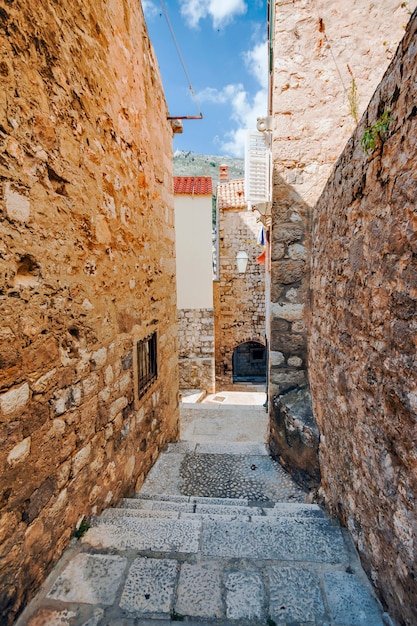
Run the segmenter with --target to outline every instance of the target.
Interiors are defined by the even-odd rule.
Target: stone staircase
[[[92,520],[87,533],[68,550],[45,584],[40,594],[16,623],[20,626],[153,626],[183,621],[189,625],[338,626],[382,626],[389,623],[389,617],[383,614],[363,571],[348,534],[317,505],[305,503],[305,496],[259,446],[225,446],[207,447],[181,442],[169,447],[152,470],[140,493],[134,498],[124,499],[117,508],[108,509]],[[223,473],[225,466],[233,480],[223,486],[223,492],[247,492],[248,496],[218,497],[201,495],[207,485],[204,466],[208,476],[217,470]],[[279,487],[273,486],[272,475]]]

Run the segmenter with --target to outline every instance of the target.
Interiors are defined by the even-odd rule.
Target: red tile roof
[[[244,179],[238,179],[220,183],[217,187],[217,205],[219,209],[236,208],[247,208],[247,202],[245,201],[244,184]]]
[[[174,194],[191,195],[212,195],[212,177],[174,176]]]

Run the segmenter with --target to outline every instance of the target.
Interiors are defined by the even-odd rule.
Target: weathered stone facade
[[[218,279],[214,283],[215,349],[216,388],[224,390],[233,389],[233,351],[241,344],[252,341],[265,345],[265,266],[255,261],[262,251],[257,243],[260,226],[255,213],[247,210],[247,205],[244,199],[244,180],[222,182],[217,189],[218,233]],[[238,274],[236,256],[240,250],[246,251],[249,258],[246,273]]]
[[[417,15],[415,11],[395,58],[373,97],[367,111],[338,161],[335,170],[315,208],[312,237],[311,287],[312,291],[311,332],[309,355],[311,388],[315,415],[321,433],[320,454],[323,494],[328,507],[337,513],[346,524],[355,540],[364,564],[397,623],[410,626],[417,623],[416,547],[417,543],[417,375],[416,371],[417,249],[416,199],[417,195],[417,59],[416,55]],[[365,153],[360,146],[366,127],[372,127],[387,111],[392,119],[382,139],[376,134],[376,146]]]
[[[180,389],[202,389],[212,394],[215,390],[214,363],[214,309],[179,309],[178,314],[179,352],[179,373]]]
[[[321,192],[335,162],[356,125],[404,33],[404,26],[409,18],[408,4],[385,0],[371,5],[360,0],[318,0],[313,3],[299,0],[290,3],[280,0],[275,2],[274,43],[274,59],[272,71],[273,145],[274,172],[271,236],[271,312],[268,335],[270,345],[269,372],[269,403],[273,448],[280,450],[280,459],[294,459],[294,454],[287,442],[285,416],[280,414],[279,406],[285,406],[285,394],[297,388],[308,389],[306,312],[308,308],[309,288],[308,264],[311,211]],[[318,475],[318,460],[314,468],[296,467],[298,477],[303,470]]]
[[[1,337],[0,342],[0,538],[1,544],[0,623],[8,624],[63,551],[79,521],[133,491],[140,484],[165,443],[178,437],[178,373],[171,131],[155,57],[149,43],[140,4],[127,0],[121,3],[111,1],[56,3],[40,0],[36,3],[8,2],[0,10],[0,216],[2,236],[0,244],[1,283],[0,288]],[[156,331],[159,374],[151,389],[138,398],[135,344]]]

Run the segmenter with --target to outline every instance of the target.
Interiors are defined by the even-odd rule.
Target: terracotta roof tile
[[[217,186],[217,205],[220,209],[235,208],[247,208],[247,202],[245,201],[244,184],[244,179],[238,179],[222,183]]]
[[[212,195],[212,177],[183,176],[174,176],[174,194],[191,195]]]

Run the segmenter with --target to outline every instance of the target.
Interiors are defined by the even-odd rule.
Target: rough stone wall
[[[311,286],[312,290],[311,334],[309,354],[311,389],[315,416],[321,433],[320,454],[323,493],[328,507],[339,515],[351,531],[365,566],[397,623],[410,626],[417,624],[416,517],[417,495],[417,375],[416,371],[417,239],[416,199],[417,195],[417,60],[416,56],[417,16],[415,12],[394,60],[373,97],[368,109],[337,163],[333,174],[315,208],[312,238]],[[372,151],[364,153],[359,145],[366,127],[374,124],[388,110],[392,119],[387,132]]]
[[[180,389],[204,389],[209,393],[213,393],[215,387],[214,382],[215,378],[214,363],[214,309],[179,309],[178,314],[179,354],[179,373]]]
[[[274,179],[271,235],[271,316],[268,335],[270,345],[269,398],[271,437],[282,451],[286,446],[286,434],[284,424],[276,410],[278,397],[308,384],[306,315],[309,290],[308,261],[311,208],[317,200],[336,160],[366,107],[403,35],[409,16],[409,7],[415,7],[417,2],[401,3],[396,0],[383,0],[377,3],[368,3],[361,0],[318,0],[314,2],[278,0],[275,4],[273,77],[272,82]],[[278,430],[284,435],[277,440]],[[312,473],[317,475],[317,466]]]
[[[99,511],[139,486],[162,447],[178,435],[178,385],[171,130],[155,58],[148,39],[140,4],[131,0],[58,3],[40,0],[34,4],[17,0],[0,7],[0,218],[2,235],[0,245],[0,437],[0,540],[1,544],[0,623],[9,624],[65,548],[80,518]],[[134,344],[154,331],[158,332],[159,378],[141,400],[134,396],[135,359]]]
[[[415,1],[406,5],[395,0],[386,0],[370,5],[362,0],[318,0],[313,3],[301,0],[289,3],[285,0],[275,2],[273,92],[274,130],[273,134],[274,180],[271,243],[271,369],[270,392],[271,397],[291,386],[304,383],[306,376],[306,335],[304,315],[308,289],[308,278],[306,268],[306,232],[309,228],[310,209],[317,200],[336,160],[366,107],[404,33],[404,26],[409,18],[409,6],[416,6]],[[353,78],[356,86],[356,97],[350,105]]]
[[[213,283],[214,290],[216,389],[226,390],[233,388],[232,369],[233,350],[239,345],[252,340],[265,345],[265,266],[255,261],[262,251],[257,244],[260,225],[256,220],[256,214],[246,209],[219,208],[219,279]],[[239,274],[237,270],[236,255],[239,250],[246,250],[249,258],[246,274]]]

